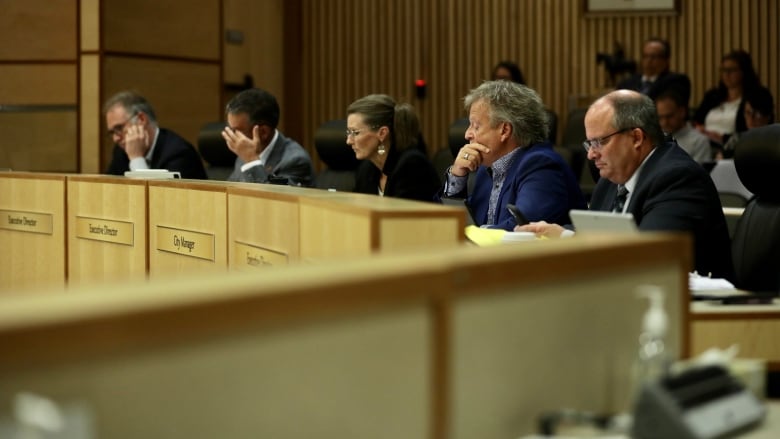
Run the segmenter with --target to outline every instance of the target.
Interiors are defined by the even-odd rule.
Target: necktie
[[[617,193],[613,205],[613,212],[623,213],[624,207],[627,197],[628,192],[627,188],[623,185],[617,185]]]
[[[649,92],[651,88],[653,83],[650,81],[643,81],[642,84],[641,88],[640,93],[647,95]]]

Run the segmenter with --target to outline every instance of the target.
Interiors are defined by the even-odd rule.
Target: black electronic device
[[[644,385],[634,410],[634,420],[631,437],[638,439],[711,439],[731,437],[760,423],[766,415],[766,409],[756,397],[723,368],[719,366],[707,366],[692,369],[677,375],[666,376]]]

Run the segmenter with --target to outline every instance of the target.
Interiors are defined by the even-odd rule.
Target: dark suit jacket
[[[717,191],[708,173],[675,143],[669,142],[656,148],[651,157],[646,161],[630,199],[627,211],[632,213],[640,229],[647,231],[682,231],[691,233],[694,240],[695,269],[701,274],[732,279],[733,275],[730,240],[726,223]],[[591,210],[610,211],[616,194],[617,185],[602,177],[595,187],[591,200]]]
[[[691,82],[688,75],[667,71],[660,74],[650,87],[647,96],[654,100],[660,95],[668,90],[673,90],[679,94],[684,100],[688,104],[691,93]],[[616,89],[625,89],[641,91],[642,87],[642,74],[640,73],[626,78],[617,85]]]
[[[245,163],[237,156],[232,174],[228,177],[228,181],[234,181],[260,183],[276,183],[300,186],[313,186],[313,166],[310,156],[300,144],[279,132],[278,140],[263,166],[254,166],[245,172],[241,172],[241,166]]]
[[[496,224],[489,227],[511,231],[516,224],[515,220],[507,210],[507,204],[514,204],[529,221],[546,221],[551,223],[566,224],[571,223],[568,213],[570,209],[585,209],[587,204],[570,167],[553,149],[549,143],[540,143],[521,149],[510,166],[499,195],[496,213]],[[486,167],[482,166],[477,171],[473,192],[467,200],[477,224],[486,224],[491,190],[493,180]],[[465,197],[466,188],[462,193],[453,197]]]
[[[148,168],[155,169],[164,169],[181,172],[181,178],[192,179],[208,179],[200,155],[190,143],[170,130],[160,128],[160,130],[151,160]],[[107,174],[122,175],[129,170],[129,160],[124,150],[116,144],[113,150],[112,160],[108,167]]]
[[[384,172],[387,176],[384,194],[385,196],[425,201],[433,201],[436,193],[440,186],[440,180],[435,169],[425,154],[416,148],[409,148],[400,152],[392,147],[388,152],[388,156],[384,165]],[[377,194],[381,171],[367,159],[360,164],[357,172],[355,192],[373,194]]]

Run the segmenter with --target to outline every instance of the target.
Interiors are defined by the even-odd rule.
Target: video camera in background
[[[621,43],[615,42],[613,54],[601,53],[597,53],[596,60],[597,64],[603,64],[608,76],[608,83],[604,85],[609,88],[614,88],[620,78],[625,75],[629,75],[636,72],[637,64],[635,61],[626,58],[624,49]]]

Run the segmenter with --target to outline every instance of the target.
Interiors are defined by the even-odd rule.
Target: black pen
[[[518,226],[524,225],[530,223],[514,204],[507,204],[507,209],[515,220]]]

